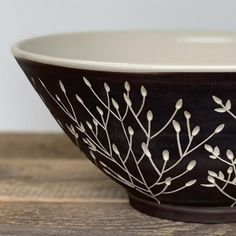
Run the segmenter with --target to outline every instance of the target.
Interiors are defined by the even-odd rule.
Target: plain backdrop
[[[114,30],[129,29],[162,29],[224,31],[236,31],[236,0],[0,0],[0,132],[56,132],[60,130],[47,110],[32,88],[12,56],[10,50],[11,45],[15,42],[26,38],[40,35],[72,31]]]

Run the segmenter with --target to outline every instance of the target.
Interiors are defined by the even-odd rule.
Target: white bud
[[[141,86],[141,93],[143,97],[146,97],[147,95],[147,91],[145,87],[143,86]]]
[[[192,134],[192,136],[196,136],[200,131],[200,127],[198,126],[197,126],[193,129]]]
[[[119,109],[119,105],[112,97],[112,103],[115,109],[118,110]]]
[[[162,152],[163,160],[167,162],[169,159],[169,151],[167,150],[165,150]]]
[[[213,153],[215,156],[219,156],[220,155],[220,151],[218,146],[216,146],[213,151]]]
[[[130,86],[128,82],[126,81],[124,85],[126,90],[126,91],[130,91]]]
[[[104,83],[104,87],[107,93],[111,92],[110,91],[110,88],[107,83]]]
[[[132,104],[132,103],[129,97],[124,93],[123,97],[124,95],[124,99],[128,106],[131,106]]]
[[[142,145],[141,146],[143,151],[146,156],[150,158],[151,156],[151,154],[146,143],[142,143]]]
[[[130,126],[129,125],[128,130],[129,133],[132,137],[134,135],[134,131],[132,127]]]
[[[209,175],[213,177],[217,177],[217,174],[213,171],[209,170],[208,173]]]
[[[196,162],[197,161],[193,160],[188,164],[187,169],[189,171],[190,171],[196,166]]]
[[[83,78],[83,79],[86,85],[91,88],[92,87],[90,82],[84,77]]]
[[[152,121],[153,119],[153,114],[151,110],[150,109],[147,113],[147,119],[148,121]]]
[[[172,181],[171,177],[167,177],[165,180],[165,184],[168,186],[172,185],[171,184],[171,180]]]
[[[86,121],[86,123],[89,129],[92,130],[93,129],[91,124],[89,123],[91,122]]]
[[[220,125],[215,129],[215,133],[217,133],[221,132],[224,128],[224,126],[226,125],[222,124]]]
[[[181,109],[183,105],[183,100],[181,99],[179,99],[176,104],[175,107],[177,110]]]
[[[104,113],[103,113],[102,109],[97,106],[96,107],[96,108],[98,112],[102,117]]]
[[[113,143],[112,146],[112,148],[115,153],[115,154],[119,155],[120,154],[116,145]]]
[[[218,104],[222,104],[222,100],[219,98],[215,96],[212,96],[213,100]]]
[[[90,150],[90,156],[94,159],[92,160],[96,160],[96,158],[93,152],[93,151]]]
[[[191,115],[188,111],[184,111],[184,114],[186,119],[190,119],[191,117]]]
[[[93,122],[95,126],[98,126],[98,124],[97,120],[93,119]]]
[[[212,146],[211,146],[207,144],[205,144],[204,147],[208,152],[212,153],[213,151],[213,150]]]
[[[229,160],[233,160],[234,158],[234,153],[230,150],[228,149],[226,152],[226,154]]]
[[[79,97],[76,93],[76,98],[82,105],[83,103],[83,99],[82,101],[81,97]]]
[[[84,126],[80,121],[80,125],[79,129],[81,132],[85,132],[85,130]]]
[[[57,94],[55,95],[57,100],[60,101],[62,100],[60,98]]]
[[[229,100],[227,100],[225,107],[228,111],[229,110],[231,109],[231,101]]]
[[[185,183],[185,186],[188,187],[189,187],[195,184],[197,181],[196,179],[192,180],[191,180]]]
[[[61,81],[60,79],[59,84],[61,89],[65,94],[66,92],[65,88],[62,82]]]
[[[176,121],[174,119],[172,123],[175,130],[175,131],[179,133],[181,130],[180,124]]]
[[[230,174],[233,172],[233,167],[231,166],[227,169],[227,173]]]
[[[207,176],[209,177],[207,178],[210,183],[214,184],[215,183],[215,179],[211,176]]]
[[[219,171],[219,179],[224,180],[224,175],[222,171]]]

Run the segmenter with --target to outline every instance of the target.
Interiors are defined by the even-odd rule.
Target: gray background
[[[236,0],[0,0],[0,131],[25,132],[44,132],[51,131],[56,132],[60,130],[39,98],[38,98],[10,53],[10,46],[16,41],[30,37],[48,34],[71,31],[113,30],[130,29],[162,29],[224,31],[236,31]]]

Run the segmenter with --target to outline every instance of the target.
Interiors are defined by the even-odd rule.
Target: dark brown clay
[[[234,207],[236,203],[236,161],[235,154],[236,126],[236,72],[157,72],[113,72],[89,69],[72,68],[32,61],[16,56],[18,62],[34,88],[64,131],[69,137],[87,156],[93,163],[107,175],[127,189],[131,205],[138,210],[147,214],[169,219],[191,222],[215,223],[222,222],[236,222],[236,211]]]
[[[235,90],[236,86],[236,73],[155,73],[151,74],[119,73],[80,70],[48,65],[17,59],[35,89],[47,106],[52,114],[72,141],[85,152],[89,159],[109,176],[124,186],[133,197],[130,203],[137,209],[148,214],[170,219],[194,222],[222,222],[235,221],[235,209],[230,207],[235,201],[231,196],[236,196],[236,187],[231,182],[225,188],[226,195],[215,186],[224,187],[224,181],[228,176],[228,159],[225,151],[229,149],[235,152],[234,146],[236,121],[228,112],[220,113],[213,109],[221,107],[212,97],[214,95],[222,99],[224,104],[229,97],[232,104],[236,104]],[[108,108],[95,98],[96,94],[105,104],[108,95],[113,99],[110,103],[111,111],[115,114],[118,104],[120,114],[124,115],[127,108],[128,110],[124,124],[124,130],[133,138],[132,149],[136,157],[142,158],[137,168],[126,139],[119,121],[110,115],[107,129],[111,144],[111,150],[114,160],[110,160],[103,148],[108,151],[109,145],[106,134],[99,126],[98,122],[102,124],[101,111],[106,120]],[[132,103],[131,108],[137,113],[145,96],[145,105],[138,116],[145,130],[150,122],[152,128],[149,135],[153,136],[158,131],[158,136],[150,142],[149,148],[141,144],[146,142],[147,137],[130,110],[128,103]],[[193,140],[189,150],[197,148],[182,159],[179,154],[177,136],[181,139],[181,144],[184,152],[189,143],[188,131],[186,126],[188,119]],[[98,140],[89,141],[95,131],[98,126]],[[217,214],[223,209],[224,215],[228,212],[230,216],[223,219]],[[163,174],[159,180],[159,173],[166,162],[165,170],[171,169]],[[195,213],[197,208],[202,216],[188,218]],[[149,193],[145,186],[145,181],[148,187],[156,183]],[[163,128],[176,110],[176,113],[167,126]],[[129,100],[124,98],[123,93],[127,94],[129,92]],[[222,158],[217,152],[217,145],[222,154]],[[97,121],[92,119],[91,114],[94,114]],[[178,214],[174,214],[177,204]],[[121,163],[127,158],[125,165]],[[209,151],[216,152],[214,156]],[[196,127],[200,126],[200,132]],[[65,110],[69,111],[69,116]],[[71,117],[76,117],[77,121]]]

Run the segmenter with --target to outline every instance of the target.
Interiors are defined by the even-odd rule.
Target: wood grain
[[[182,223],[159,219],[142,214],[131,208],[128,202],[125,191],[119,186],[105,176],[98,170],[66,139],[64,135],[58,134],[51,135],[45,134],[38,135],[8,134],[0,134],[0,235],[58,235],[100,236],[143,235],[165,235],[169,236],[178,235],[209,235],[216,236],[221,235],[228,236],[235,235],[236,229],[236,224],[221,224],[215,225]]]

